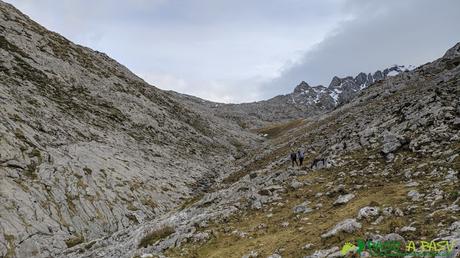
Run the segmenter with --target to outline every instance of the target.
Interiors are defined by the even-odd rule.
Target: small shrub
[[[70,248],[79,244],[83,243],[84,241],[84,237],[82,236],[77,236],[70,238],[66,240],[65,241],[66,244],[68,248]]]
[[[95,241],[91,241],[90,243],[86,244],[84,248],[87,250],[88,250],[97,242]]]
[[[134,205],[132,202],[129,202],[127,205],[127,209],[131,211],[136,211],[140,209],[135,206]]]
[[[41,158],[41,154],[39,150],[36,148],[34,148],[29,154],[29,156],[30,158],[35,157]]]
[[[147,234],[143,237],[139,243],[138,247],[140,248],[142,247],[144,248],[148,246],[152,245],[158,241],[159,240],[169,236],[175,232],[174,228],[170,226],[166,226],[160,229],[156,230],[155,230]]]
[[[85,174],[90,175],[92,174],[92,170],[90,168],[86,167],[84,169],[83,167],[83,172],[84,170]]]
[[[18,128],[16,128],[14,133],[16,137],[17,138],[24,141],[26,140],[26,138],[23,132]]]
[[[146,198],[142,200],[141,199],[141,203],[146,206],[151,207],[149,208],[154,209],[158,207],[158,204],[154,202],[151,198]]]
[[[24,170],[24,175],[32,179],[37,179],[37,177],[38,177],[36,172],[37,168],[37,164],[33,161],[29,164],[28,164]]]
[[[451,192],[450,193],[450,199],[455,200],[460,196],[459,192],[457,191],[453,191]]]

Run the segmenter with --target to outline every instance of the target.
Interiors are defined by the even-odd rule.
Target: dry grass
[[[75,236],[66,240],[65,242],[68,248],[74,247],[75,246],[84,242],[84,237],[79,235]]]
[[[315,171],[306,176],[299,178],[299,180],[314,180],[318,177],[323,177],[325,182],[316,184],[293,191],[288,191],[283,197],[283,207],[273,204],[264,211],[252,211],[234,216],[227,224],[215,224],[210,227],[217,233],[215,238],[202,245],[186,245],[187,257],[239,257],[256,249],[263,258],[273,253],[278,249],[284,248],[283,257],[300,257],[312,251],[302,250],[302,246],[310,242],[316,247],[325,248],[339,245],[345,241],[353,241],[364,235],[362,231],[350,235],[342,234],[337,237],[325,240],[319,236],[331,229],[337,223],[348,218],[355,218],[359,209],[372,203],[377,203],[381,206],[396,206],[406,200],[406,191],[405,186],[397,183],[381,186],[376,186],[358,191],[357,196],[346,205],[337,207],[332,205],[336,197],[329,197],[325,196],[318,198],[314,197],[317,192],[326,192],[325,184],[333,179],[334,174],[327,171]],[[311,213],[298,216],[292,212],[292,208],[306,200],[312,201],[311,207],[320,202],[324,207]],[[405,225],[405,221],[400,217],[385,221],[380,225],[375,227],[374,231],[389,232],[396,226]],[[248,238],[242,238],[226,232],[236,230],[250,233]],[[182,250],[176,249],[167,254],[173,257],[181,257]],[[267,229],[257,230],[256,226],[263,223],[267,225]],[[291,224],[286,228],[282,228],[281,223],[286,221]],[[272,217],[268,218],[267,213],[273,213]]]
[[[431,191],[429,185],[425,185],[423,176],[415,179],[422,184],[415,188],[407,188],[401,172],[409,168],[414,169],[420,164],[436,161],[430,157],[417,155],[406,150],[402,150],[396,154],[406,157],[391,164],[385,162],[378,149],[371,150],[361,149],[352,153],[347,153],[340,158],[349,162],[340,167],[309,172],[306,176],[298,177],[298,181],[308,181],[313,184],[295,190],[289,189],[282,197],[281,205],[275,203],[268,205],[261,210],[242,211],[232,216],[228,222],[211,224],[208,229],[213,231],[213,239],[203,244],[189,243],[167,251],[168,257],[240,257],[254,250],[258,252],[260,257],[266,257],[283,248],[282,257],[301,257],[305,255],[312,254],[314,250],[325,249],[335,246],[341,247],[347,241],[355,242],[358,238],[366,238],[365,233],[387,234],[397,232],[397,229],[412,223],[417,228],[416,232],[400,233],[407,239],[416,240],[433,239],[439,231],[438,223],[442,221],[446,225],[452,222],[451,214],[440,213],[434,218],[427,218],[432,211],[424,208],[422,202],[412,202],[407,196],[408,190],[415,189],[421,192]],[[342,114],[335,112],[318,123],[299,120],[256,130],[257,133],[268,134],[269,144],[276,147],[267,155],[253,162],[225,179],[223,183],[234,183],[242,177],[262,168],[279,158],[288,155],[291,148],[313,144],[318,137],[326,138],[340,129],[343,124],[353,122],[355,117],[349,116],[336,119]],[[361,221],[363,228],[352,234],[343,234],[327,239],[322,239],[321,236],[339,222],[349,218],[356,218],[359,209],[366,206],[402,208],[407,216],[403,217],[392,216],[384,218],[381,223],[374,225],[369,221]],[[332,182],[337,185],[337,174],[343,172],[347,174],[352,170],[369,172],[362,176],[345,176],[342,182],[348,191],[358,184],[368,186],[352,192],[357,196],[344,206],[332,205],[338,195],[315,197],[316,193],[329,191],[325,184]],[[310,208],[321,202],[323,207],[310,213],[298,215],[293,213],[292,208],[306,200],[311,201]],[[458,194],[458,186],[448,186],[442,189],[447,193]],[[249,236],[242,238],[230,233],[235,230],[246,232]],[[460,156],[449,165],[458,171]],[[415,210],[408,214],[405,208],[412,205],[419,205]],[[298,146],[288,146],[287,142],[294,137]],[[427,174],[434,169],[432,164],[423,168]],[[314,245],[309,251],[302,248],[307,242]],[[307,155],[305,163],[309,164],[314,158]],[[449,200],[441,200],[437,205],[449,204]],[[454,143],[451,149],[459,149],[460,143]],[[289,226],[285,228],[281,227],[281,222],[289,222]],[[379,173],[388,169],[390,174],[383,176]],[[264,229],[256,229],[262,223],[268,226]],[[372,163],[374,169],[365,169]],[[273,167],[275,171],[281,167]],[[315,152],[322,152],[318,148]],[[416,171],[423,171],[417,167]],[[437,178],[430,178],[431,182]],[[323,178],[322,182],[317,178]],[[271,217],[266,216],[271,213]]]
[[[255,249],[261,257],[266,257],[283,248],[282,257],[300,257],[310,254],[315,250],[329,248],[335,246],[341,247],[347,241],[354,242],[358,239],[366,237],[365,232],[380,234],[386,234],[396,232],[398,228],[414,223],[418,232],[407,232],[402,235],[407,239],[419,240],[434,238],[438,231],[439,219],[427,219],[427,215],[432,211],[419,208],[406,217],[386,217],[380,224],[374,225],[369,221],[361,221],[363,228],[352,234],[341,233],[337,236],[327,239],[322,239],[321,235],[328,231],[339,222],[349,218],[356,218],[360,208],[367,206],[391,207],[403,209],[413,204],[421,205],[408,200],[407,193],[410,189],[401,180],[400,175],[392,174],[385,176],[381,176],[377,173],[389,166],[381,159],[365,162],[370,153],[357,153],[349,153],[347,159],[354,161],[341,167],[315,171],[311,171],[305,176],[298,177],[298,181],[308,181],[312,184],[295,190],[290,189],[282,195],[282,206],[275,202],[259,210],[244,211],[235,215],[226,223],[219,223],[211,224],[209,228],[214,231],[214,237],[205,244],[186,244],[179,248],[172,249],[167,252],[168,257],[240,257]],[[342,183],[346,185],[346,190],[350,191],[357,183],[368,186],[352,192],[357,196],[345,205],[337,206],[332,205],[338,194],[327,196],[315,197],[316,193],[330,190],[325,186],[330,182],[337,184],[337,173],[363,169],[371,162],[375,165],[375,174],[353,177],[347,175]],[[306,200],[311,201],[310,207],[313,207],[320,202],[323,207],[310,213],[297,215],[293,213],[292,208]],[[242,238],[230,233],[235,230],[247,232],[249,236]],[[436,217],[450,223],[450,215],[446,213]],[[313,244],[312,250],[303,250],[302,248],[307,243]],[[403,169],[402,164],[394,163],[394,170]],[[289,222],[289,226],[285,228],[281,227],[281,222]],[[262,223],[268,226],[264,229],[256,229]],[[423,185],[417,189],[423,191]],[[272,217],[266,217],[270,212]]]
[[[267,134],[267,138],[271,139],[276,138],[284,134],[290,130],[296,128],[297,128],[303,124],[304,124],[304,120],[302,119],[298,119],[289,122],[277,124],[262,128],[253,130],[255,132],[261,134]]]
[[[175,232],[174,228],[169,226],[165,226],[165,227],[155,230],[145,235],[141,240],[138,245],[139,248],[146,247],[154,244],[159,240],[164,238],[167,237]]]

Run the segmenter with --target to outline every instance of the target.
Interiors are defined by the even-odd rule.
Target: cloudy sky
[[[129,68],[151,84],[163,89],[169,89],[221,102],[242,102],[259,100],[290,92],[302,79],[312,85],[328,85],[332,76],[354,75],[361,71],[370,72],[387,67],[393,64],[420,65],[441,56],[446,50],[460,40],[460,0],[454,0],[283,0],[127,0],[123,1],[103,0],[6,0],[44,26],[65,36],[75,42],[106,53]]]

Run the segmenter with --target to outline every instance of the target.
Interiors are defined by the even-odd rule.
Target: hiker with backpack
[[[292,166],[293,168],[295,163],[298,167],[297,158],[297,154],[294,150],[293,152],[291,152],[290,156],[292,164]]]
[[[304,152],[302,150],[298,150],[297,154],[299,161],[299,166],[302,166],[304,159]]]

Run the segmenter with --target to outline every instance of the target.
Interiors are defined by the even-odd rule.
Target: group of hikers
[[[292,167],[294,167],[294,165],[301,166],[302,166],[304,159],[304,152],[301,150],[296,151],[298,152],[293,151],[292,153],[291,151],[290,158],[292,163]]]

